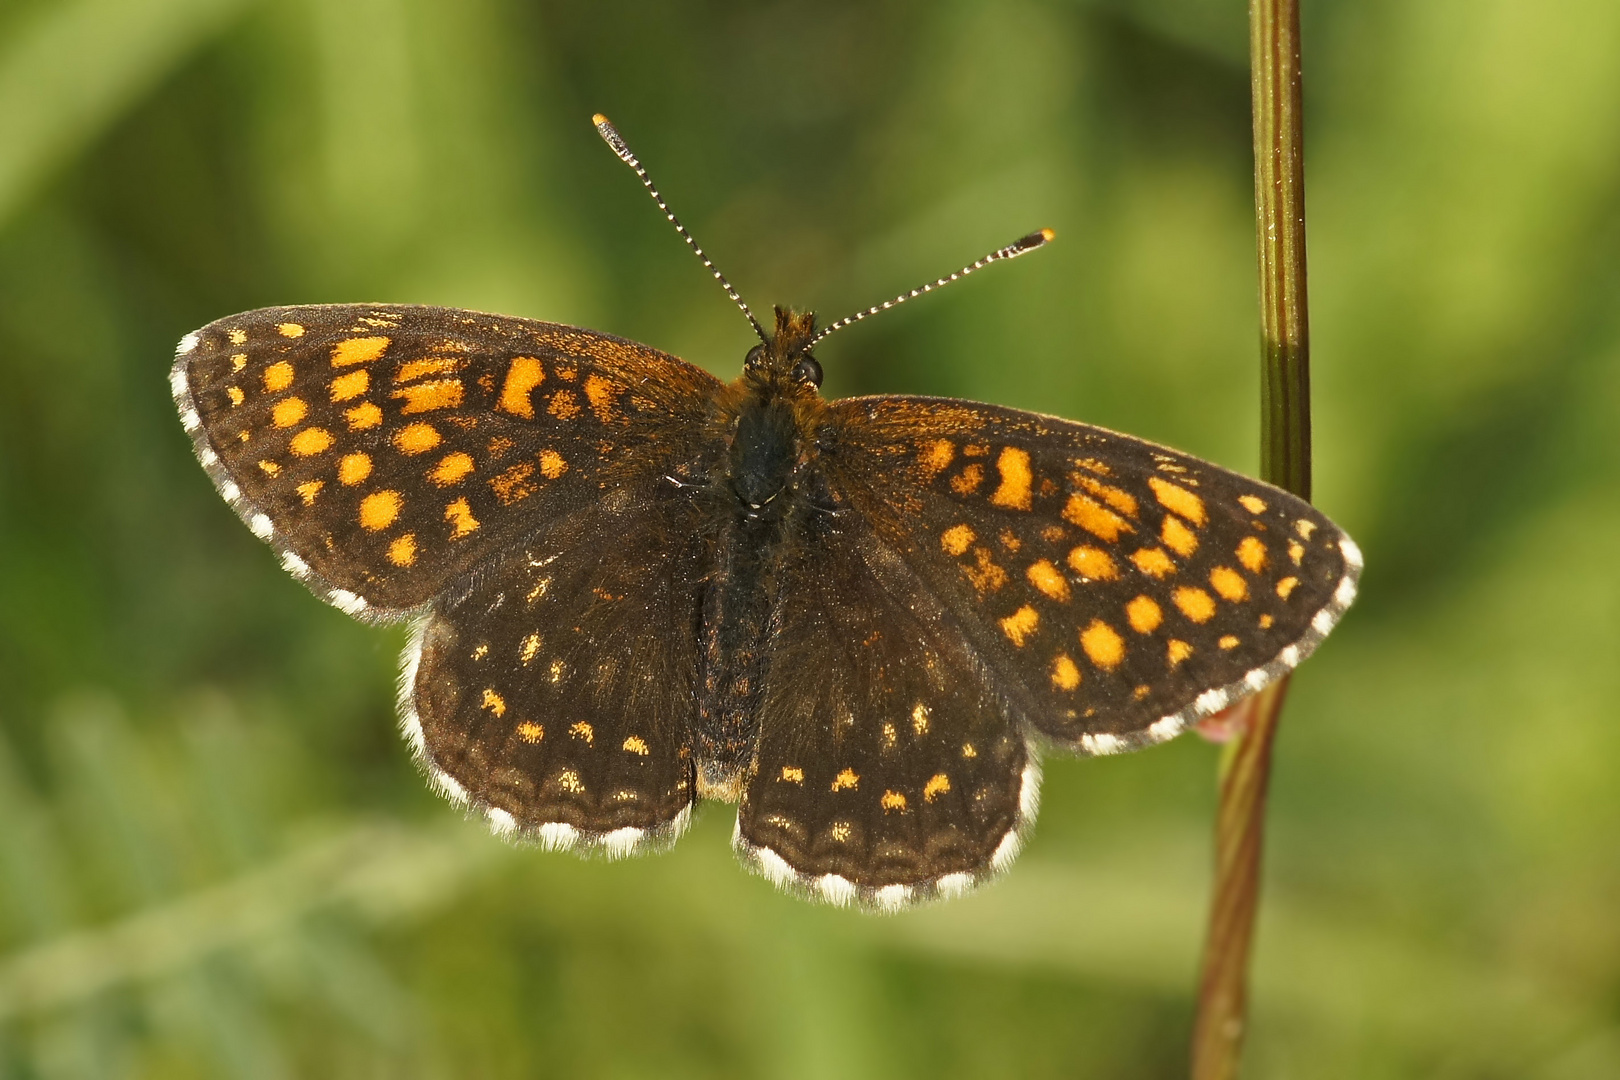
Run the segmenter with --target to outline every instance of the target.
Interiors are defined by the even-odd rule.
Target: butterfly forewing
[[[1020,733],[1008,722],[970,646],[909,569],[858,520],[818,528],[783,573],[760,715],[759,747],[738,815],[738,846],[745,859],[776,880],[832,901],[895,907],[941,888],[947,894],[975,882],[994,861],[1004,863],[1016,852],[1019,832],[1033,815],[1037,778]]]
[[[1020,720],[1059,742],[1090,752],[1107,752],[1169,737],[1292,667],[1325,636],[1353,596],[1361,561],[1355,547],[1322,513],[1280,490],[1157,445],[1106,430],[1010,409],[942,399],[879,397],[834,402],[837,432],[827,467],[847,501],[903,558],[977,648],[997,690]]]
[[[225,496],[258,535],[276,544],[286,565],[325,598],[352,612],[385,614],[419,606],[474,567],[505,552],[528,532],[600,497],[624,481],[663,472],[677,457],[688,461],[718,382],[699,369],[644,346],[567,326],[433,307],[348,305],[264,309],[222,319],[186,337],[173,369],[172,388],[198,452]]]
[[[619,855],[680,831],[694,797],[691,727],[696,708],[694,698],[696,600],[692,588],[695,526],[689,505],[672,501],[665,486],[621,488],[528,540],[479,577],[468,593],[435,605],[407,657],[406,733],[443,789],[483,810],[498,828],[539,839],[552,847],[595,844]]]

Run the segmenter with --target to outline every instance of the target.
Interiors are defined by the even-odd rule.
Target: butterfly
[[[416,757],[442,793],[483,815],[497,833],[547,847],[620,856],[673,844],[700,800],[738,802],[733,845],[744,864],[806,898],[883,910],[962,893],[1010,865],[1036,816],[1042,749],[1104,755],[1164,741],[1292,670],[1327,635],[1353,600],[1362,559],[1353,541],[1311,505],[1279,489],[1160,445],[1064,419],[956,399],[887,395],[825,400],[813,346],[833,330],[1052,238],[1043,230],[939,281],[818,331],[814,315],[778,309],[769,334],[705,256],[704,261],[760,333],[732,383],[658,350],[593,330],[448,308],[373,304],[265,308],[217,320],[181,340],[171,374],[172,392],[199,459],[230,506],[320,598],[365,621],[412,620],[401,676],[400,723]],[[600,116],[597,127],[669,212],[616,131]]]

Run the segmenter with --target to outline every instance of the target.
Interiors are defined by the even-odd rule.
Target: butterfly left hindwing
[[[616,856],[674,838],[686,824],[695,797],[691,729],[696,709],[694,694],[696,597],[691,588],[694,526],[689,505],[672,500],[670,484],[618,489],[528,540],[478,577],[466,593],[440,599],[419,627],[407,656],[401,706],[408,737],[440,786],[454,798],[474,804],[499,831],[536,839],[553,848],[598,848]]]

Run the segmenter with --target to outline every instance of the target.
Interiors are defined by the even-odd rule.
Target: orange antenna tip
[[[1049,242],[1055,239],[1056,234],[1054,230],[1048,227],[1040,230],[1041,235],[1044,241]]]
[[[592,117],[592,122],[594,126],[601,127],[605,125],[610,126],[612,125],[606,116],[600,113],[595,113]]]

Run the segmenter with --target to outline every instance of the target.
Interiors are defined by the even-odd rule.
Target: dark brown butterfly
[[[445,308],[381,305],[269,308],[221,319],[182,340],[170,380],[186,431],[226,500],[316,594],[357,618],[415,620],[402,678],[401,721],[413,749],[442,792],[482,813],[500,834],[617,856],[672,843],[700,798],[740,802],[734,844],[745,863],[804,896],[882,908],[959,893],[1010,864],[1036,812],[1039,744],[1096,755],[1163,741],[1290,670],[1316,647],[1352,601],[1361,560],[1353,541],[1310,505],[1282,491],[1156,444],[1065,420],[966,401],[897,396],[823,400],[814,343],[890,302],[817,332],[811,315],[781,312],[730,385],[658,350],[589,330]],[[1038,232],[966,269],[1024,253],[1051,238]],[[605,138],[647,179],[614,130],[598,117]]]

